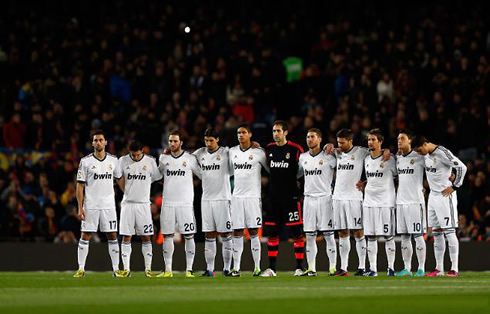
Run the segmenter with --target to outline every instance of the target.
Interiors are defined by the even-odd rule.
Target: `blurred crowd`
[[[255,140],[264,145],[271,140],[270,123],[279,117],[290,122],[290,139],[304,146],[307,128],[318,127],[324,132],[324,142],[335,142],[335,134],[340,128],[349,127],[355,132],[354,143],[364,145],[366,132],[373,127],[382,128],[386,139],[385,146],[396,152],[397,129],[408,128],[449,149],[467,164],[468,172],[464,185],[458,192],[460,219],[459,237],[485,241],[490,240],[490,141],[489,137],[490,35],[485,3],[469,5],[462,1],[403,4],[386,1],[306,2],[288,1],[256,3],[241,1],[206,4],[196,1],[85,1],[73,9],[69,3],[21,1],[5,2],[0,15],[0,164],[0,238],[5,239],[43,239],[60,242],[74,242],[79,236],[79,222],[77,218],[74,177],[80,158],[92,150],[90,132],[101,127],[109,139],[108,151],[119,156],[125,152],[128,139],[139,138],[155,156],[165,147],[168,131],[178,127],[184,135],[186,149],[192,150],[202,145],[202,134],[209,125],[220,131],[222,145],[236,145],[235,127],[242,122],[251,122]],[[153,209],[156,223],[158,219],[159,188],[154,188]]]

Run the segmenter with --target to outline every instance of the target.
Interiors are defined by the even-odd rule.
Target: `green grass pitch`
[[[0,313],[71,313],[157,313],[161,314],[174,313],[280,313],[284,314],[291,313],[412,313],[488,313],[490,296],[490,273],[463,272],[459,278],[406,278],[386,277],[383,273],[378,277],[365,278],[351,277],[327,277],[326,273],[322,273],[317,277],[293,277],[292,273],[280,272],[276,278],[252,278],[250,273],[243,273],[241,278],[225,278],[219,275],[215,278],[184,278],[184,273],[176,273],[174,278],[145,278],[142,272],[133,272],[131,278],[112,278],[109,272],[88,272],[85,278],[78,279],[72,278],[73,273],[61,272],[0,272]]]

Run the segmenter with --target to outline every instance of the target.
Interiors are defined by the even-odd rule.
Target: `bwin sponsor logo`
[[[426,171],[432,173],[436,173],[437,169],[432,167],[426,167]]]
[[[414,174],[414,169],[406,168],[407,169],[402,169],[398,168],[398,174]]]
[[[339,164],[337,169],[340,170],[352,170],[354,169],[354,165],[352,164]]]
[[[171,170],[167,169],[166,175],[169,176],[185,176],[185,171],[179,169],[177,170]]]
[[[112,179],[112,174],[106,172],[105,174],[94,174],[94,180],[111,179]]]
[[[320,170],[316,168],[313,170],[305,170],[305,176],[312,175],[320,175],[322,174],[322,170],[320,168]]]
[[[383,177],[383,173],[381,172],[375,171],[377,172],[371,172],[367,171],[366,174],[367,178],[374,177],[380,178]]]
[[[252,169],[252,165],[251,164],[245,163],[240,164],[234,163],[234,168],[235,170],[242,169],[248,170]]]
[[[214,163],[211,165],[204,165],[203,163],[202,168],[202,170],[208,171],[213,170],[220,170],[220,165],[214,164]]]
[[[137,174],[131,175],[129,172],[127,175],[127,180],[144,180],[146,179],[146,175],[141,174]]]
[[[271,161],[270,166],[272,168],[287,168],[289,167],[289,163],[283,162],[285,161],[277,162]]]

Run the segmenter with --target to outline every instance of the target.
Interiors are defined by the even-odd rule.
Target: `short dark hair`
[[[179,140],[181,140],[182,139],[181,134],[181,132],[177,129],[172,129],[174,130],[170,131],[169,136],[179,136]]]
[[[414,136],[414,133],[408,129],[403,129],[399,130],[398,134],[406,134],[409,139],[412,140],[413,140]]]
[[[129,144],[129,151],[138,151],[143,150],[143,144],[140,142],[136,140],[132,140]]]
[[[239,125],[238,124],[237,131],[239,128],[243,128],[247,129],[248,132],[251,133],[251,128],[249,124],[247,123],[243,123]]]
[[[377,136],[375,137],[379,140],[377,141],[383,142],[384,140],[384,136],[382,134],[381,130],[378,128],[373,128],[375,129],[371,129],[368,133],[368,137],[370,135]]]
[[[339,130],[336,135],[337,138],[344,138],[348,140],[352,140],[353,136],[353,133],[351,129],[344,128],[340,130]]]
[[[319,138],[320,137],[321,138],[322,137],[322,133],[320,129],[316,128],[311,128],[306,132],[310,133],[308,132],[313,132],[317,134]]]
[[[288,129],[288,123],[286,121],[282,120],[276,120],[275,122],[274,120],[273,126],[278,125],[280,125],[283,131],[287,131]]]
[[[219,135],[217,131],[213,128],[207,128],[204,133],[204,137],[210,137],[219,138]]]
[[[97,130],[96,130],[92,133],[92,137],[96,136],[97,135],[102,135],[105,139],[106,137],[104,131],[103,131],[99,129]]]
[[[425,136],[418,135],[413,138],[411,143],[412,147],[412,148],[416,148],[420,147],[424,145],[424,143],[428,143],[429,142]]]

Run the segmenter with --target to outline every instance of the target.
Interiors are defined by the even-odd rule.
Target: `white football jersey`
[[[110,209],[115,208],[114,177],[114,172],[118,163],[117,157],[107,153],[106,154],[105,158],[101,160],[97,159],[94,154],[90,154],[81,159],[77,175],[77,182],[84,183],[85,187],[84,205],[85,209]]]
[[[306,152],[300,155],[299,160],[299,175],[304,175],[304,195],[316,197],[323,196],[328,196],[332,194],[332,188],[331,186],[333,177],[333,173],[336,167],[336,158],[332,155],[327,155],[323,150],[321,152],[313,156],[310,152]]]
[[[229,156],[229,147],[220,147],[214,152],[209,152],[207,148],[204,147],[197,150],[193,153],[196,157],[201,170],[203,194],[202,195],[202,200],[230,200],[231,198],[230,169]]]
[[[454,186],[459,187],[462,185],[467,169],[463,162],[456,157],[447,149],[441,146],[437,146],[433,152],[424,156],[426,175],[431,191],[440,192],[454,184]],[[453,167],[456,171],[456,176],[453,184],[450,182],[449,178],[452,172]]]
[[[369,150],[366,148],[358,146],[354,146],[350,151],[336,154],[337,162],[337,167],[335,184],[333,196],[332,198],[336,200],[363,200],[363,193],[356,188],[356,184],[360,181],[364,166],[364,160],[369,154]]]
[[[200,169],[195,156],[185,151],[180,156],[175,157],[170,154],[169,155],[161,154],[159,161],[159,169],[164,178],[163,193],[163,205],[172,206],[193,206],[194,196],[193,173],[199,177],[200,177]]]
[[[420,155],[413,150],[405,155],[397,155],[396,160],[398,177],[399,181],[396,200],[396,204],[422,204],[425,202],[423,192],[423,179],[425,167],[423,156]]]
[[[382,154],[374,159],[370,156],[365,157],[365,169],[367,181],[365,191],[363,205],[369,207],[395,207],[395,191],[394,180],[397,175],[396,164],[393,156],[392,155],[388,161],[382,161]]]
[[[233,196],[238,197],[246,197],[261,198],[261,170],[263,166],[267,170],[265,150],[261,148],[249,148],[243,151],[241,149],[239,145],[238,145],[229,149],[229,159],[231,166],[232,173],[234,176],[234,183]]]
[[[114,175],[115,175],[116,179],[123,177],[125,182],[124,190],[124,194],[122,202],[141,203],[150,203],[150,197],[151,183],[162,179],[162,176],[157,166],[156,159],[151,156],[145,155],[138,161],[133,160],[129,154],[120,157],[119,162]]]

